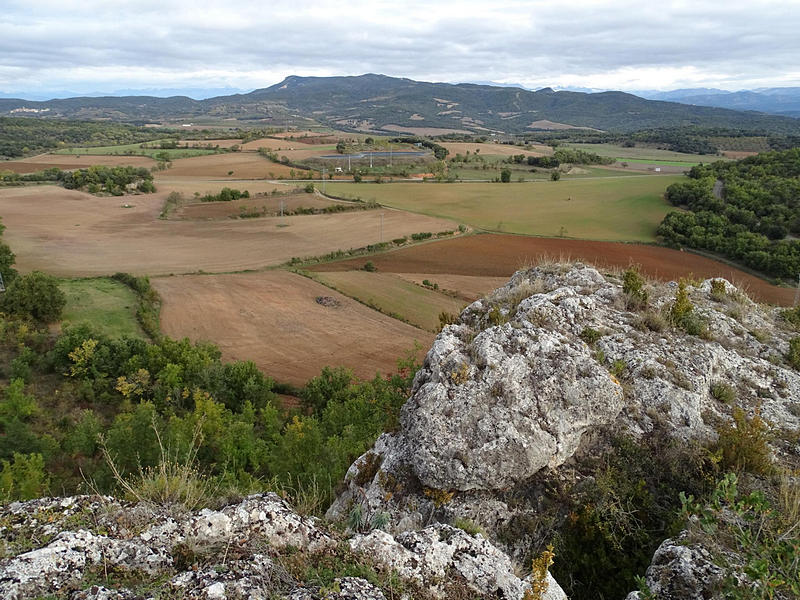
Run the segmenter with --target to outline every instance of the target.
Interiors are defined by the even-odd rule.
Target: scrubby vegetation
[[[693,167],[689,173],[690,181],[670,185],[665,196],[674,205],[688,208],[690,212],[672,212],[666,215],[657,232],[667,244],[709,250],[741,262],[754,269],[775,277],[795,279],[800,271],[800,242],[787,236],[800,236],[800,204],[796,201],[800,194],[800,148],[779,152],[770,152],[747,158],[737,162],[715,162],[710,165]]]
[[[100,146],[135,143],[149,141],[163,136],[163,131],[104,121],[71,121],[0,117],[0,129],[3,133],[0,143],[0,156],[15,158],[47,150],[73,146]]]
[[[354,459],[366,450],[382,430],[393,427],[399,407],[404,402],[416,365],[404,361],[401,374],[359,382],[344,369],[325,370],[303,391],[303,402],[309,411],[283,410],[274,391],[275,384],[250,362],[222,363],[216,346],[161,338],[155,344],[132,338],[111,339],[84,325],[72,327],[56,338],[23,319],[5,317],[0,331],[1,369],[5,374],[18,375],[22,360],[29,383],[17,376],[2,392],[0,430],[0,458],[7,463],[0,478],[0,494],[7,499],[29,498],[50,491],[61,494],[83,490],[87,480],[100,491],[110,491],[141,472],[158,474],[166,448],[171,456],[183,457],[197,445],[192,467],[210,479],[217,490],[279,489],[299,496],[311,490],[317,510],[326,508],[334,488]],[[153,476],[139,483],[152,483]]]
[[[241,191],[237,189],[228,188],[224,186],[218,194],[208,193],[198,198],[202,202],[227,202],[245,198],[243,199],[250,198],[250,194],[248,190]]]
[[[29,174],[20,174],[7,171],[0,173],[0,183],[13,185],[29,182],[51,182],[58,183],[69,189],[85,190],[93,194],[109,194],[118,196],[135,191],[143,193],[151,193],[156,191],[153,182],[153,175],[148,169],[141,167],[119,166],[111,167],[98,165],[86,168],[67,171],[56,168],[52,168]]]

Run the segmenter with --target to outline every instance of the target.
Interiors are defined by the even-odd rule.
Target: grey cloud
[[[83,88],[147,86],[147,70],[162,79],[173,74],[176,82],[217,76],[205,73],[227,73],[227,85],[268,85],[274,81],[253,82],[253,72],[273,72],[275,78],[293,73],[356,74],[369,71],[422,79],[473,80],[520,80],[545,86],[561,75],[601,79],[605,73],[612,88],[615,74],[625,68],[638,69],[693,67],[701,75],[734,82],[780,78],[793,66],[800,51],[796,30],[800,20],[791,2],[752,3],[733,0],[721,7],[718,2],[644,3],[621,0],[605,3],[576,1],[565,6],[550,2],[499,2],[489,11],[485,2],[419,3],[352,2],[348,3],[266,2],[143,2],[10,2],[0,26],[0,90],[13,88],[19,83],[59,88],[83,76]],[[7,76],[8,68],[22,69],[22,75]]]

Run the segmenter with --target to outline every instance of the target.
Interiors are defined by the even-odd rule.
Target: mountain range
[[[278,84],[244,94],[223,95],[201,100],[179,95],[165,98],[151,96],[83,97],[38,101],[0,98],[0,116],[21,116],[45,118],[103,119],[140,124],[150,122],[173,124],[212,119],[251,123],[261,126],[297,125],[319,123],[339,129],[381,132],[433,133],[462,132],[490,134],[521,133],[544,129],[586,128],[622,132],[649,128],[697,125],[761,131],[771,133],[800,133],[800,120],[796,118],[644,98],[618,91],[591,93],[545,89],[534,91],[513,87],[473,84],[429,83],[374,74],[356,76],[314,77],[289,76]]]
[[[694,105],[726,108],[736,110],[748,110],[796,117],[800,117],[800,87],[779,87],[775,88],[764,88],[753,90],[729,91],[711,88],[682,89],[664,92],[635,92],[640,96],[647,99],[668,101]]]

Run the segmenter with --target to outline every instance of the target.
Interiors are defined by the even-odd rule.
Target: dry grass
[[[143,468],[140,464],[137,475],[126,477],[122,475],[104,442],[101,439],[101,448],[103,456],[112,473],[116,483],[129,499],[142,503],[150,503],[163,506],[184,508],[189,511],[212,505],[218,496],[219,486],[210,478],[201,473],[196,465],[196,456],[202,441],[202,420],[195,428],[191,442],[184,455],[180,455],[176,449],[166,447],[154,421],[152,425],[160,450],[160,460],[156,466]]]

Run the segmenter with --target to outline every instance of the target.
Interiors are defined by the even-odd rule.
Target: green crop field
[[[153,158],[160,154],[165,153],[169,156],[170,160],[181,158],[185,158],[218,153],[215,150],[192,148],[163,149],[142,147],[139,143],[113,146],[83,147],[76,147],[57,150],[52,153],[56,154],[71,155],[108,155],[131,156],[145,156]],[[158,142],[149,142],[146,144],[152,144]]]
[[[484,230],[551,237],[560,236],[585,239],[617,241],[654,241],[657,227],[671,206],[662,198],[667,186],[681,180],[683,176],[627,176],[524,183],[466,183],[446,184],[424,183],[359,184],[330,182],[326,190],[338,196],[373,200],[387,206],[449,219]]]
[[[623,161],[634,162],[673,161],[682,166],[686,164],[692,165],[701,162],[710,162],[724,159],[718,156],[690,154],[638,146],[629,148],[613,144],[566,143],[564,146],[595,153],[601,156],[614,158]]]
[[[380,311],[388,315],[400,318],[422,329],[438,333],[440,327],[438,315],[442,312],[459,313],[466,303],[462,300],[428,289],[405,280],[394,274],[359,271],[343,271],[339,272],[319,272],[311,274],[315,280]]]
[[[512,173],[511,179],[516,182],[521,177],[526,181],[550,181],[551,171],[547,169],[536,168],[534,172],[530,171],[534,168],[527,165],[507,164],[498,164],[488,169],[473,168],[469,166],[462,168],[458,166],[450,165],[449,174],[453,175],[464,181],[483,181],[492,180],[499,177],[502,168],[509,168]],[[599,177],[640,176],[642,172],[628,172],[618,169],[609,169],[580,165],[573,168],[572,173],[561,173],[562,180],[577,178]]]
[[[127,336],[144,337],[135,315],[138,301],[134,293],[122,283],[106,278],[84,279],[64,280],[59,283],[59,287],[66,295],[67,303],[63,312],[62,321],[63,326],[81,323],[87,323],[99,331],[111,337]]]
[[[692,162],[675,161],[654,159],[639,159],[623,158],[621,157],[617,159],[621,162],[625,162],[635,164],[643,164],[659,166],[669,166],[684,167],[688,169],[696,165],[701,164],[705,161],[700,160],[696,160]],[[713,159],[706,160],[705,163],[712,162],[716,157]]]

